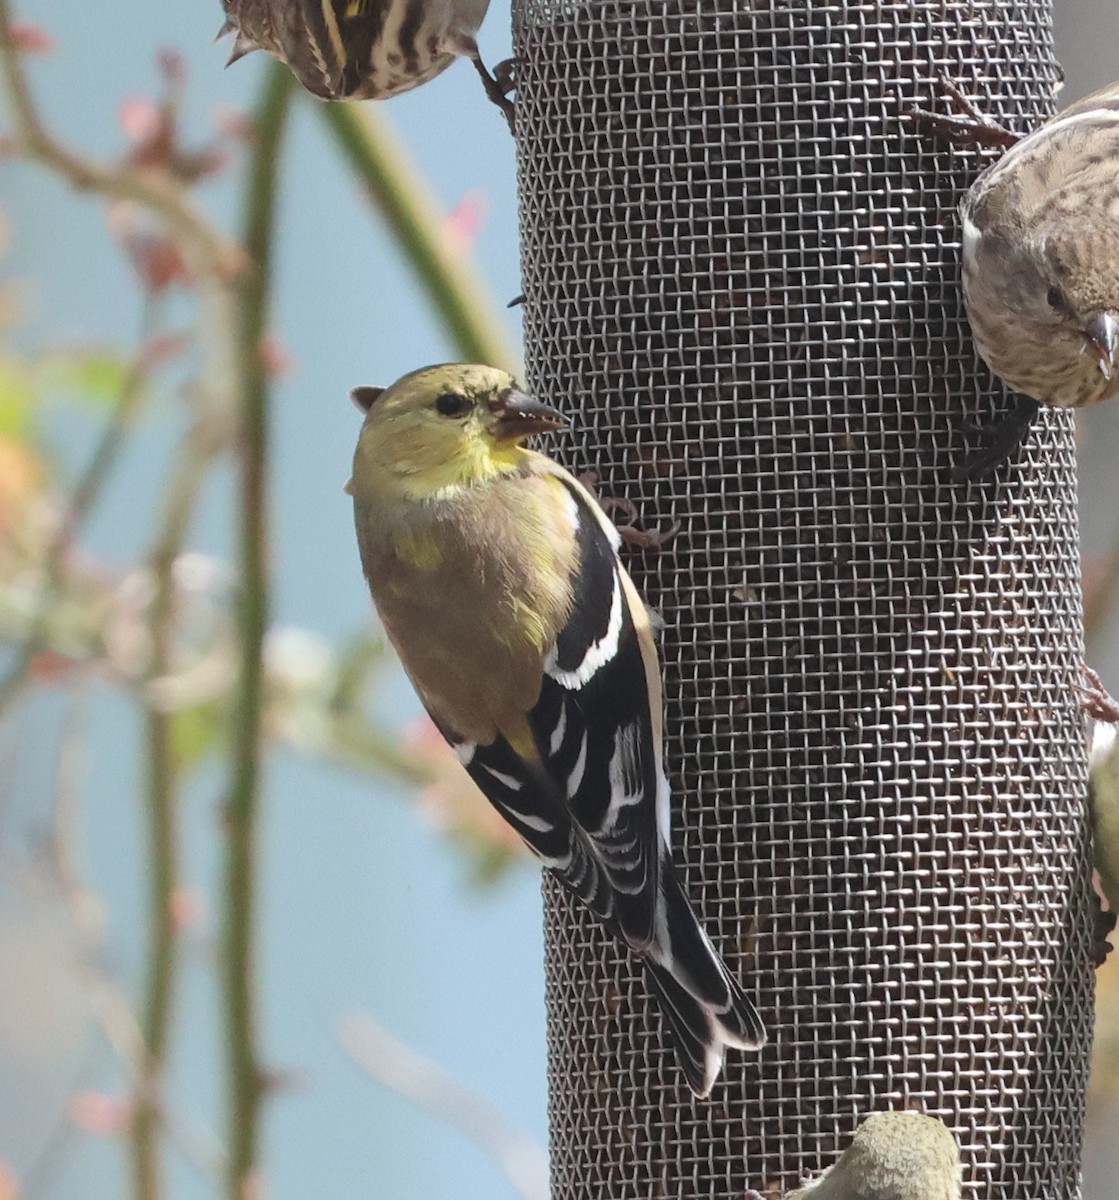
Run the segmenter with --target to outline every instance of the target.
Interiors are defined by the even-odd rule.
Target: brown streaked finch
[[[994,373],[1019,396],[1011,415],[994,431],[991,446],[956,473],[963,478],[978,476],[1004,458],[1022,441],[1039,404],[1070,408],[1090,406],[1119,396],[1119,84],[1113,84],[1070,106],[1026,136],[1020,138],[985,119],[953,87],[946,88],[967,115],[947,118],[918,112],[916,118],[950,140],[1009,146],[1005,154],[974,181],[961,203],[964,305],[979,354]]]
[[[475,36],[487,12],[489,0],[222,0],[227,18],[219,35],[236,34],[230,64],[254,50],[262,49],[289,66],[305,88],[325,100],[383,99],[411,89],[437,76],[459,57],[469,58],[475,65],[490,99],[500,106],[511,124],[513,111],[504,85],[494,78],[481,61]]]

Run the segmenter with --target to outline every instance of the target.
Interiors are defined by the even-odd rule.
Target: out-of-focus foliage
[[[3,150],[102,200],[103,236],[124,257],[141,314],[141,330],[133,349],[46,334],[23,320],[33,280],[0,283],[0,645],[0,722],[45,692],[78,697],[106,684],[132,703],[143,731],[139,760],[121,777],[135,780],[139,861],[128,864],[149,888],[143,994],[135,1001],[101,960],[106,912],[82,879],[84,852],[74,808],[81,725],[67,727],[42,849],[16,854],[0,843],[0,889],[17,883],[29,904],[63,912],[73,942],[72,975],[119,1067],[119,1090],[73,1089],[56,1140],[75,1130],[121,1141],[129,1152],[135,1200],[160,1200],[167,1192],[167,1151],[174,1145],[238,1200],[263,1194],[265,1166],[258,1142],[262,1108],[283,1080],[266,1065],[257,1032],[256,861],[263,757],[278,746],[361,774],[394,778],[419,815],[460,851],[475,883],[495,881],[521,850],[429,726],[407,729],[383,713],[387,658],[378,632],[365,623],[342,640],[271,620],[268,424],[271,386],[290,369],[290,355],[270,327],[274,214],[289,109],[305,101],[281,67],[267,73],[252,117],[222,109],[201,142],[183,133],[189,71],[177,52],[160,53],[156,96],[132,96],[119,107],[118,151],[101,161],[55,136],[37,106],[33,66],[55,46],[49,32],[14,20],[8,0],[0,0],[0,54],[9,101]],[[481,204],[445,219],[415,179],[402,150],[354,112],[320,126],[343,143],[356,178],[375,200],[387,188],[403,254],[462,343],[503,353],[503,338],[468,258]],[[175,1108],[172,1048],[184,954],[203,913],[213,909],[223,934],[216,958],[224,994],[215,1052],[228,1060],[227,1126],[201,1140]],[[162,487],[141,517],[148,544],[99,553],[84,534],[133,444],[159,422],[180,429],[179,443],[152,470]],[[212,901],[188,885],[183,870],[183,785],[203,767],[225,779],[224,825],[213,830],[216,860],[225,857],[225,891]],[[237,555],[229,562],[191,546],[194,517],[212,480],[231,468],[240,485],[231,519]],[[216,178],[241,193],[244,229],[235,235],[210,218],[199,186]],[[0,1161],[0,1200],[14,1200],[33,1185]],[[92,450],[78,453],[57,434],[69,427],[94,431]],[[9,232],[0,215],[0,255]]]
[[[236,580],[228,567],[203,555],[183,550],[172,564],[170,604],[175,616],[170,669],[153,674],[150,628],[156,592],[151,566],[142,562],[123,572],[99,561],[67,538],[70,498],[43,452],[37,432],[40,405],[87,407],[110,413],[128,386],[131,365],[106,348],[49,351],[35,362],[10,356],[0,364],[0,410],[7,419],[0,433],[0,637],[17,646],[38,635],[43,643],[29,664],[27,683],[65,685],[92,674],[131,690],[175,717],[175,737],[183,766],[191,766],[224,744],[236,671]],[[431,741],[401,746],[374,721],[370,701],[384,657],[381,639],[367,633],[336,647],[309,630],[275,629],[266,644],[267,708],[266,729],[277,741],[364,770],[393,770],[418,783],[445,769],[426,762],[439,748]],[[488,847],[480,834],[476,848],[490,870],[506,839]],[[47,576],[51,554],[59,558],[54,583]]]

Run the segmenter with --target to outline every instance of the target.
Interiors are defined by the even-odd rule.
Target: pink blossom
[[[55,44],[53,37],[45,30],[38,26],[24,22],[13,22],[10,26],[10,37],[12,45],[21,52],[38,55],[48,55],[54,52]],[[4,1193],[0,1192],[0,1198]]]
[[[70,1105],[70,1115],[75,1126],[88,1133],[107,1138],[118,1138],[127,1135],[131,1123],[132,1111],[128,1102],[120,1098],[93,1091],[84,1091],[73,1095]]]
[[[470,248],[480,235],[489,211],[488,199],[481,190],[473,190],[466,193],[456,205],[452,208],[445,221],[444,232],[447,239],[457,250],[464,251]]]

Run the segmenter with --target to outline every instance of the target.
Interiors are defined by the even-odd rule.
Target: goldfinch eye
[[[450,418],[460,417],[466,414],[472,407],[471,402],[464,396],[453,393],[446,393],[438,397],[435,402],[435,409],[442,416]]]
[[[1055,309],[1060,309],[1064,307],[1064,296],[1059,287],[1049,287],[1046,297],[1047,302],[1049,306]]]

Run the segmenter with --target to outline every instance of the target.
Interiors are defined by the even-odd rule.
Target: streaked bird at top
[[[994,445],[1004,456],[1019,443],[1040,404],[1068,408],[1094,405],[1119,396],[1119,84],[1112,84],[1066,109],[1023,138],[988,121],[950,84],[946,88],[965,114],[949,117],[914,114],[924,123],[951,140],[1007,146],[1006,154],[976,178],[961,202],[964,304],[978,351],[991,370],[1020,397]]]
[[[488,96],[511,118],[511,105],[503,89],[481,62],[476,38],[490,0],[223,0],[226,19],[219,36],[235,35],[229,64],[260,48],[289,66],[306,89],[324,100],[385,99],[424,84],[442,72],[459,57],[471,59],[482,78]]]

